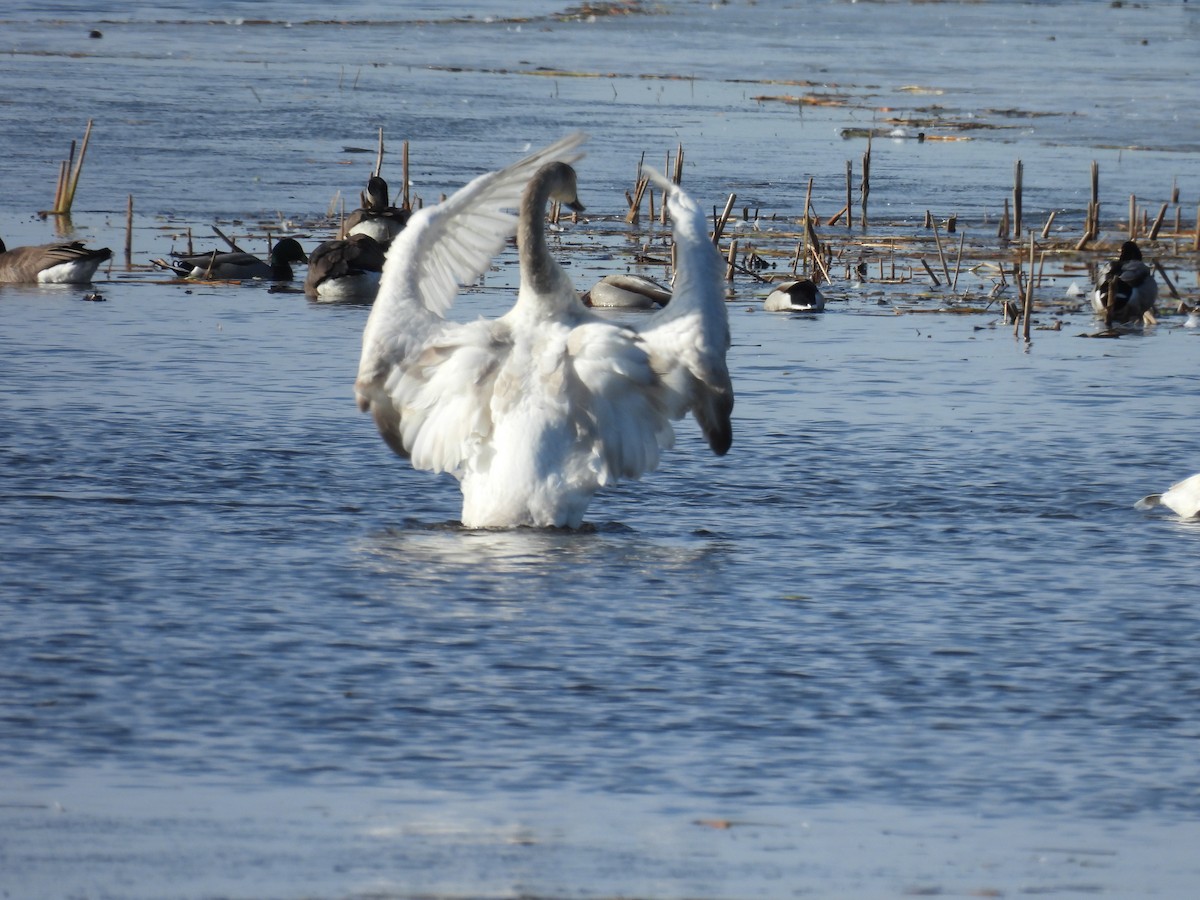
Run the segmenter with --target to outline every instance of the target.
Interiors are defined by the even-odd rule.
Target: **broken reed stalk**
[[[1161,227],[1169,204],[1165,202],[1163,202],[1152,226],[1150,228],[1147,235],[1147,239],[1152,241],[1156,239],[1159,231]]]
[[[1031,232],[1029,247],[1029,267],[1028,274],[1025,280],[1025,288],[1023,312],[1023,338],[1026,343],[1030,342],[1031,317],[1033,286],[1033,279],[1035,248],[1035,239]]]
[[[1129,214],[1128,237],[1131,240],[1135,240],[1137,237],[1136,199],[1136,194],[1130,194],[1129,203]]]
[[[1051,211],[1051,212],[1042,230],[1041,236],[1044,241],[1048,238],[1049,232],[1056,216],[1056,211]]]
[[[933,220],[928,209],[926,215],[931,217],[933,231],[943,273],[948,285],[951,281],[949,271],[936,220]]]
[[[715,223],[712,239],[714,245],[719,245],[721,237],[730,217],[733,205],[736,199],[736,195],[731,193],[727,200],[724,210]]]
[[[852,201],[852,189],[853,165],[851,160],[846,160],[846,205],[845,209],[847,216],[847,228],[852,230],[853,224],[853,216],[850,212]]]
[[[70,180],[69,186],[65,195],[61,212],[69,215],[75,197],[93,125],[93,120],[89,119],[86,127],[85,132]]]
[[[727,257],[726,281],[733,282],[736,264],[738,240],[735,236],[731,241]]]
[[[952,291],[956,292],[958,279],[961,269],[965,239],[965,233],[961,233],[960,238],[955,271],[951,287]]]
[[[850,213],[850,207],[847,205],[840,210],[825,223],[827,227],[835,225],[843,215],[847,216],[848,223],[852,221],[852,217]]]
[[[126,270],[132,267],[132,242],[133,214],[134,204],[133,195],[129,194],[127,199],[126,222],[126,236],[124,249]]]
[[[214,224],[211,227],[214,232],[223,240],[227,243],[234,252],[243,252],[241,248],[237,245],[235,241],[228,237],[219,227]]]
[[[807,232],[809,253],[813,260],[815,266],[826,283],[833,282],[823,259],[822,246],[818,236],[817,235],[811,218],[807,218]]]
[[[1007,241],[1009,234],[1010,211],[1009,204],[1009,198],[1005,196],[1003,211],[998,227],[997,236],[1001,241]]]
[[[929,276],[932,282],[934,287],[940,287],[940,282],[936,274],[932,269],[924,258],[921,258],[921,263],[924,269]]]
[[[629,209],[626,215],[625,220],[627,224],[634,224],[639,221],[640,213],[640,209],[644,195],[649,184],[649,176],[638,175],[633,195],[626,194],[629,204]],[[651,210],[651,220],[653,220],[653,210]],[[641,170],[641,166],[639,164],[639,174]]]
[[[69,169],[69,162],[64,160],[60,163],[58,179],[56,186],[54,202],[49,214],[58,214],[62,212],[63,206],[63,200],[67,182],[67,177]],[[76,142],[72,141],[70,155],[73,157]]]
[[[1014,173],[1013,202],[1013,236],[1019,239],[1022,229],[1022,206],[1023,184],[1023,162],[1019,159],[1015,162]]]
[[[409,142],[407,139],[402,142],[402,184],[401,197],[402,199],[401,208],[407,210],[411,209],[410,185],[409,174]]]
[[[1156,258],[1153,263],[1155,269],[1163,279],[1169,290],[1173,299],[1178,301],[1182,299],[1178,291],[1165,270],[1159,261]]]
[[[862,162],[862,178],[860,190],[861,198],[861,208],[860,223],[864,232],[868,226],[868,202],[870,169],[871,147],[871,139],[868,135],[867,147],[863,155]]]
[[[372,175],[378,177],[381,172],[384,154],[384,131],[381,125],[378,130],[378,136],[377,155],[375,164]]]
[[[1193,241],[1193,250],[1199,252],[1200,252],[1200,203],[1197,204],[1197,221],[1195,233]]]

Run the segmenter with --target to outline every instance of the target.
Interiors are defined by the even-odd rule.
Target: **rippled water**
[[[894,896],[914,891],[1187,896],[1200,879],[1191,851],[1200,832],[1197,525],[1133,510],[1135,500],[1197,470],[1195,335],[1177,317],[1120,340],[1082,340],[1095,325],[1081,312],[1025,345],[992,315],[894,315],[889,304],[920,298],[835,285],[824,317],[766,316],[746,283],[732,305],[735,449],[713,458],[689,422],[659,473],[597,496],[582,533],[461,531],[457,485],[413,470],[387,452],[350,392],[366,308],[322,307],[254,285],[183,286],[119,267],[98,284],[108,302],[81,303],[79,289],[0,286],[0,889],[14,896]],[[121,247],[126,194],[137,195],[136,262],[177,246],[181,226],[320,219],[334,191],[356,196],[377,129],[414,146],[414,188],[429,198],[571,126],[594,133],[581,173],[588,209],[617,215],[638,154],[687,146],[692,190],[716,206],[730,190],[754,205],[794,210],[800,185],[817,173],[832,204],[844,162],[863,148],[837,134],[922,83],[953,109],[1034,108],[1065,113],[942,147],[909,141],[877,145],[879,207],[902,219],[950,197],[975,217],[1002,202],[1015,156],[1031,161],[1033,208],[1079,213],[1089,160],[1099,157],[1113,203],[1180,184],[1185,210],[1197,197],[1195,132],[1162,91],[1194,68],[1197,13],[1184,4],[760,4],[665,4],[662,14],[578,23],[482,21],[510,10],[474,3],[477,22],[418,24],[371,5],[343,16],[389,25],[299,24],[329,16],[315,4],[256,5],[254,16],[295,25],[236,25],[237,3],[198,15],[182,5],[75,17],[67,6],[6,11],[0,80],[9,86],[0,145],[5,238],[11,246],[53,236],[30,212],[49,202],[58,151],[97,118],[74,223],[83,236]],[[748,95],[792,91],[737,81],[810,77],[816,67],[867,105],[790,110]],[[561,237],[580,279],[619,265],[636,241],[586,222]],[[1085,64],[1107,45],[1083,11],[1104,17],[1123,50],[1159,61],[1126,78]],[[502,312],[515,277],[512,259],[459,302],[459,316]],[[542,65],[614,76],[542,78],[494,71]],[[1133,107],[1110,124],[1096,121],[1117,100]],[[693,75],[687,82],[620,77],[665,72]],[[441,19],[437,3],[404,18]]]

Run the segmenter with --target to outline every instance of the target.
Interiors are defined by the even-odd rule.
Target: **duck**
[[[309,258],[304,288],[305,293],[311,298],[326,302],[369,301],[374,300],[385,259],[385,251],[373,237],[361,233],[344,240],[336,239],[323,242],[315,248]]]
[[[175,256],[169,261],[158,259],[152,261],[154,265],[170,270],[180,277],[192,280],[239,280],[258,279],[278,281],[291,281],[294,275],[291,263],[308,263],[308,258],[298,241],[292,238],[284,238],[275,243],[266,262],[251,253],[239,251],[223,252],[213,251],[206,253],[187,256]]]
[[[405,226],[410,216],[410,210],[391,206],[389,200],[389,188],[386,180],[376,174],[369,178],[366,190],[361,193],[361,207],[355,210],[346,218],[342,232],[347,237],[357,234],[366,234],[375,239],[380,245],[387,247]]]
[[[764,299],[764,311],[790,311],[823,312],[825,305],[824,297],[812,280],[805,278],[782,282]]]
[[[597,281],[581,298],[585,305],[597,308],[650,309],[666,306],[671,297],[671,290],[649,277],[632,274],[609,274]]]
[[[366,323],[355,389],[359,409],[371,413],[384,442],[416,469],[455,476],[462,491],[461,525],[466,528],[580,528],[593,495],[602,488],[652,472],[675,439],[673,423],[691,412],[713,453],[724,456],[731,447],[734,395],[726,361],[730,338],[721,259],[708,236],[706,213],[679,187],[647,168],[646,175],[666,191],[678,261],[670,304],[633,325],[611,321],[587,308],[546,242],[545,208],[551,199],[580,212],[575,168],[586,135],[575,132],[505,168],[479,176],[442,202],[415,212],[390,249],[376,300]],[[519,285],[513,306],[499,317],[452,324],[444,318],[461,285],[475,282],[515,231],[520,266]]]
[[[113,256],[110,248],[89,249],[78,241],[18,247],[8,250],[0,239],[0,283],[33,283],[78,284],[91,282],[100,265]]]
[[[1105,316],[1107,324],[1141,322],[1146,314],[1153,312],[1158,293],[1158,287],[1152,271],[1144,261],[1140,249],[1135,241],[1130,240],[1123,243],[1118,258],[1109,262],[1103,275],[1090,296],[1095,313]]]
[[[1183,518],[1192,518],[1200,515],[1200,472],[1173,485],[1163,494],[1153,494],[1143,498],[1135,505],[1140,509],[1146,509],[1161,505],[1166,507]]]

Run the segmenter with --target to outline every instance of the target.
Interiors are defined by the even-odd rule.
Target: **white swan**
[[[671,291],[652,279],[645,276],[630,274],[610,274],[601,279],[581,297],[585,305],[597,308],[639,309],[649,309],[664,306],[670,301]]]
[[[584,136],[576,133],[507,168],[478,177],[441,204],[416,211],[389,251],[377,299],[365,329],[356,392],[360,410],[370,410],[386,443],[418,469],[454,474],[463,492],[462,523],[466,527],[579,526],[597,488],[654,470],[675,437],[671,421],[692,412],[717,455],[730,449],[733,394],[725,359],[729,336],[720,258],[707,235],[705,215],[683,192],[656,173],[647,173],[668,192],[677,250],[676,282],[671,304],[634,327],[608,321],[584,307],[572,283],[546,246],[544,209],[550,197],[578,209],[573,168]],[[516,228],[519,232],[520,286],[514,307],[499,319],[453,324],[442,318],[461,284],[475,281]],[[520,220],[507,211],[520,204]]]
[[[1173,485],[1165,493],[1149,495],[1135,504],[1138,509],[1146,509],[1161,505],[1166,507],[1181,517],[1190,518],[1200,515],[1200,474],[1196,474]]]

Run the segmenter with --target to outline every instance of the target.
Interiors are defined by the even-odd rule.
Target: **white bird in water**
[[[386,444],[421,470],[453,473],[463,490],[462,524],[467,527],[580,526],[592,495],[601,487],[654,470],[674,439],[672,421],[692,412],[715,453],[724,455],[732,443],[731,415],[734,399],[725,357],[730,342],[721,261],[708,236],[705,215],[681,189],[652,171],[647,173],[667,192],[678,258],[674,292],[669,305],[634,326],[613,322],[585,308],[565,271],[551,255],[545,241],[545,208],[550,198],[579,211],[574,168],[585,135],[574,134],[500,171],[479,176],[443,203],[417,211],[393,243],[364,336],[356,390],[359,408],[371,411]],[[520,286],[515,305],[499,319],[450,324],[443,317],[461,284],[476,281],[515,230],[519,236]]]
[[[1200,514],[1200,474],[1196,474],[1173,485],[1164,493],[1150,495],[1138,501],[1136,507],[1140,509],[1148,509],[1159,505],[1164,506],[1184,518],[1193,518]]]

